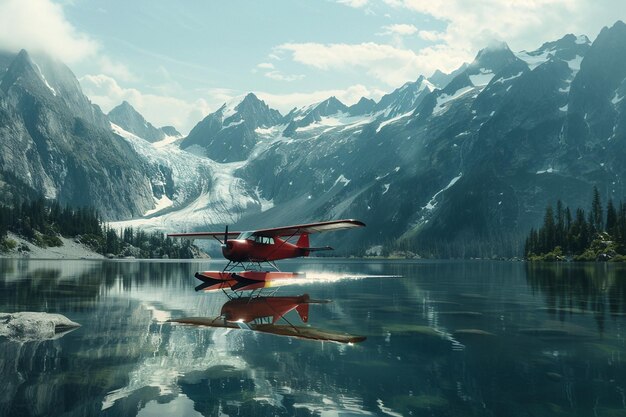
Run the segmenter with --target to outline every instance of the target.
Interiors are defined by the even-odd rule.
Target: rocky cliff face
[[[24,50],[13,56],[5,55],[4,65],[9,65],[1,72],[0,91],[0,171],[7,171],[19,178],[38,193],[75,206],[95,206],[105,218],[137,216],[143,214],[153,203],[147,176],[137,168],[141,162],[125,141],[111,132],[106,116],[83,95],[77,80],[66,66],[47,58],[33,58]]]

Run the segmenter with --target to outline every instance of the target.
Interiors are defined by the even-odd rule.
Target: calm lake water
[[[0,259],[0,312],[39,311],[61,313],[83,326],[56,339],[37,342],[0,341],[0,415],[5,416],[313,416],[607,416],[626,416],[626,267],[618,265],[534,265],[506,262],[419,262],[309,261],[280,263],[283,270],[306,271],[312,282],[281,287],[274,296],[308,295],[316,299],[331,299],[332,303],[310,306],[309,327],[367,337],[365,341],[353,345],[298,339],[243,330],[172,325],[164,320],[189,316],[217,316],[228,298],[222,293],[195,293],[196,270],[222,269],[223,263],[194,262],[38,261]],[[294,310],[285,317],[294,325],[305,326]]]

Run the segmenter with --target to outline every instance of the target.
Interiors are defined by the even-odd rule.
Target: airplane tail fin
[[[306,303],[305,304],[301,304],[296,307],[296,310],[303,322],[306,323],[308,322],[309,310],[309,305],[310,304]]]
[[[304,294],[297,299],[299,304],[296,308],[296,310],[303,322],[308,323],[309,307],[310,304],[325,304],[330,302],[330,300],[323,300],[311,299],[308,294]]]
[[[309,256],[310,252],[310,251],[305,249],[309,247],[309,235],[308,233],[305,233],[301,234],[296,244],[296,245],[304,250],[303,255],[304,257]]]
[[[299,238],[296,244],[296,246],[303,248],[305,248],[309,247],[309,234],[307,233],[302,233]]]

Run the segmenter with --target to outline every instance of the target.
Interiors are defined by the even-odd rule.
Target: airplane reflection
[[[304,339],[342,343],[358,343],[364,341],[367,337],[313,328],[308,326],[295,326],[284,316],[295,309],[303,323],[308,323],[309,315],[309,305],[314,304],[322,304],[329,303],[329,300],[314,300],[307,294],[298,296],[260,296],[232,298],[222,306],[220,316],[214,317],[187,317],[167,320],[171,323],[188,325],[249,330],[258,332]],[[287,324],[275,324],[280,318]]]

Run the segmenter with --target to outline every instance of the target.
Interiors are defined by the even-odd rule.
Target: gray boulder
[[[53,314],[42,312],[19,312],[17,313],[0,313],[0,337],[6,337],[12,340],[19,341],[35,341],[40,340],[55,339],[72,330],[73,330],[81,325],[70,320],[66,317],[60,314]]]

